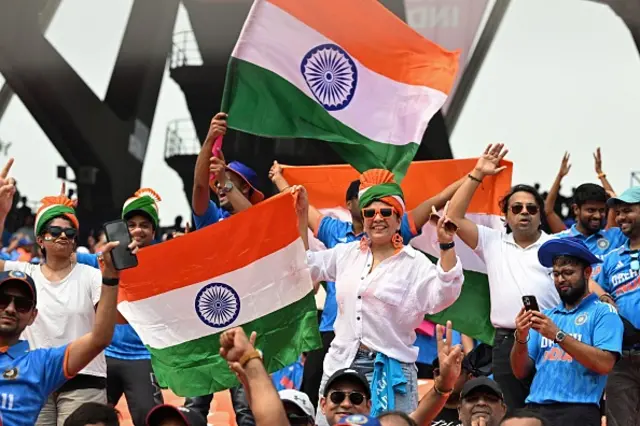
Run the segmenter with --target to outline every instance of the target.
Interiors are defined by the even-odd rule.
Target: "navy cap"
[[[326,397],[331,389],[332,385],[338,380],[343,379],[350,379],[360,384],[364,387],[365,391],[365,395],[367,399],[371,399],[371,392],[369,383],[367,379],[363,374],[352,368],[346,368],[338,370],[329,378],[324,387],[323,396]]]
[[[364,415],[357,414],[354,414],[343,417],[335,426],[350,426],[354,425],[367,426],[381,426],[380,422],[377,418]]]
[[[37,300],[37,293],[35,283],[31,277],[27,274],[20,271],[5,271],[0,273],[0,286],[4,284],[12,282],[16,283],[21,283],[26,285],[33,297],[34,305],[36,304]]]
[[[480,389],[486,393],[492,394],[504,400],[503,392],[498,384],[493,380],[486,377],[480,377],[472,379],[466,382],[461,392],[461,398],[464,399],[470,394]]]
[[[163,404],[155,407],[149,412],[146,418],[146,426],[155,426],[160,424],[162,420],[178,416],[189,426],[207,426],[207,422],[202,415],[194,410],[184,407],[178,407],[167,404]]]
[[[610,198],[607,202],[607,206],[611,207],[617,204],[636,204],[640,203],[640,186],[632,187],[624,191],[620,196]]]
[[[569,256],[581,259],[591,265],[592,264],[601,263],[601,260],[594,255],[581,240],[573,237],[568,237],[566,238],[555,238],[544,243],[540,248],[538,252],[538,256],[540,263],[544,266],[549,268],[553,266],[553,259],[559,256]]]
[[[258,177],[254,170],[244,164],[237,161],[233,161],[227,165],[227,169],[233,172],[243,179],[253,190],[253,192],[250,197],[250,201],[252,204],[256,204],[264,199],[264,194],[260,191],[257,188]]]

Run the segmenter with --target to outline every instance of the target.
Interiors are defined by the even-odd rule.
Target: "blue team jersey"
[[[576,361],[555,342],[542,336],[534,330],[530,330],[528,349],[529,357],[534,361],[536,371],[526,403],[544,404],[565,403],[599,404],[608,376],[595,373]],[[567,311],[562,304],[555,308],[544,310],[545,314],[564,332],[585,344],[620,355],[622,348],[623,324],[614,306],[599,301],[597,294],[590,294],[574,309]]]
[[[620,315],[630,321],[636,328],[640,328],[640,280],[640,270],[632,268],[632,263],[640,257],[640,251],[636,250],[631,250],[627,241],[624,245],[613,251],[605,258],[600,271],[593,279],[607,292],[611,294],[618,307]],[[637,261],[633,266],[639,266]]]
[[[607,229],[603,229],[594,234],[587,236],[578,231],[575,224],[566,230],[554,235],[561,238],[572,237],[580,239],[597,258],[602,259],[612,251],[620,247],[627,241],[627,237],[622,232],[619,227],[614,227]]]
[[[0,352],[0,371],[2,375],[0,379],[0,411],[4,425],[11,426],[30,426],[34,425],[41,410],[49,395],[68,380],[65,370],[65,361],[68,345],[56,348],[29,350],[29,345],[27,341],[20,341],[14,345]]]
[[[150,354],[145,346],[131,325],[127,324],[116,324],[111,344],[105,350],[105,355],[109,357],[126,360],[133,360],[150,359]],[[100,270],[97,254],[76,253],[76,258],[78,263],[88,265]]]
[[[359,240],[363,237],[364,233],[354,234],[352,223],[344,221],[328,216],[324,216],[320,222],[315,236],[329,249],[343,243],[350,243],[354,241]],[[324,332],[333,331],[333,326],[337,316],[337,306],[335,282],[327,282],[325,303],[320,323],[319,331]],[[401,234],[406,245],[411,239],[420,234],[421,230],[416,230],[415,224],[410,214],[406,213],[402,216],[401,227]]]
[[[419,363],[431,365],[437,358],[437,345],[436,336],[431,336],[421,333],[417,333],[414,345],[418,347],[419,351],[417,361]],[[461,336],[459,332],[452,330],[452,345],[456,345],[461,344]]]
[[[196,231],[206,226],[217,223],[217,222],[230,216],[230,213],[224,209],[217,206],[214,202],[210,200],[207,208],[203,215],[199,216],[194,213],[193,216],[193,221]]]

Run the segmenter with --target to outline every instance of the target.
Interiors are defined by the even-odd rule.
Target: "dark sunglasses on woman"
[[[343,402],[347,396],[351,404],[357,406],[363,403],[365,399],[365,395],[359,392],[350,392],[338,391],[334,391],[330,393],[329,398],[333,404],[339,404]]]
[[[52,237],[57,238],[59,238],[63,233],[67,236],[66,237],[70,239],[74,239],[75,238],[77,234],[77,230],[74,228],[65,228],[57,226],[51,226],[47,228],[47,233],[49,233]]]
[[[539,211],[539,209],[537,205],[533,204],[528,204],[524,205],[519,203],[516,203],[511,206],[511,212],[515,215],[519,214],[525,209],[531,215],[536,215]]]

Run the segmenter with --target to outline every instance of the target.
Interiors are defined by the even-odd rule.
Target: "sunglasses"
[[[359,392],[355,392],[333,391],[329,396],[332,403],[336,404],[340,404],[344,401],[347,396],[351,404],[357,406],[363,403],[365,399],[365,395]]]
[[[377,214],[384,218],[388,218],[392,216],[396,212],[395,208],[391,207],[384,207],[380,208],[368,208],[362,209],[362,216],[365,218],[370,219],[374,218]]]
[[[287,413],[287,417],[290,425],[303,425],[314,424],[313,420],[308,416],[303,416],[290,413]]]
[[[59,238],[63,233],[67,236],[66,237],[70,239],[74,239],[75,238],[77,234],[77,230],[74,228],[64,228],[57,226],[51,226],[47,228],[46,232],[50,234],[53,238]]]
[[[539,209],[537,205],[533,204],[527,204],[525,205],[517,203],[511,206],[511,212],[515,215],[520,214],[525,208],[527,212],[531,215],[536,215],[539,211]]]
[[[32,299],[26,297],[20,296],[14,296],[3,293],[0,293],[0,310],[4,310],[13,302],[15,309],[20,313],[28,313],[32,308],[34,303]]]
[[[630,269],[633,271],[640,271],[640,263],[639,256],[640,258],[640,253],[636,252],[630,254],[630,258],[633,260],[630,263]]]

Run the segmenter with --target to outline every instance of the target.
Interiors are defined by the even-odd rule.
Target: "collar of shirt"
[[[570,310],[567,310],[564,305],[564,303],[559,304],[558,306],[552,309],[551,313],[565,313],[570,314],[575,313],[587,306],[599,297],[595,293],[591,293],[586,297],[582,300],[581,300],[579,304]]]
[[[516,246],[522,250],[530,250],[534,248],[538,248],[540,246],[549,239],[553,238],[542,230],[540,236],[536,242],[525,248],[523,248],[516,243],[513,236],[512,232],[508,233],[504,233],[502,237],[505,242],[510,244]]]
[[[599,238],[603,238],[604,236],[602,233],[602,229],[593,234],[587,236],[580,232],[577,228],[577,224],[573,224],[570,229],[570,235],[574,237],[582,238],[583,239],[587,239],[592,237]]]
[[[21,355],[29,351],[29,342],[25,340],[21,340],[8,348],[4,347],[0,352],[8,355],[13,359],[15,359]]]

